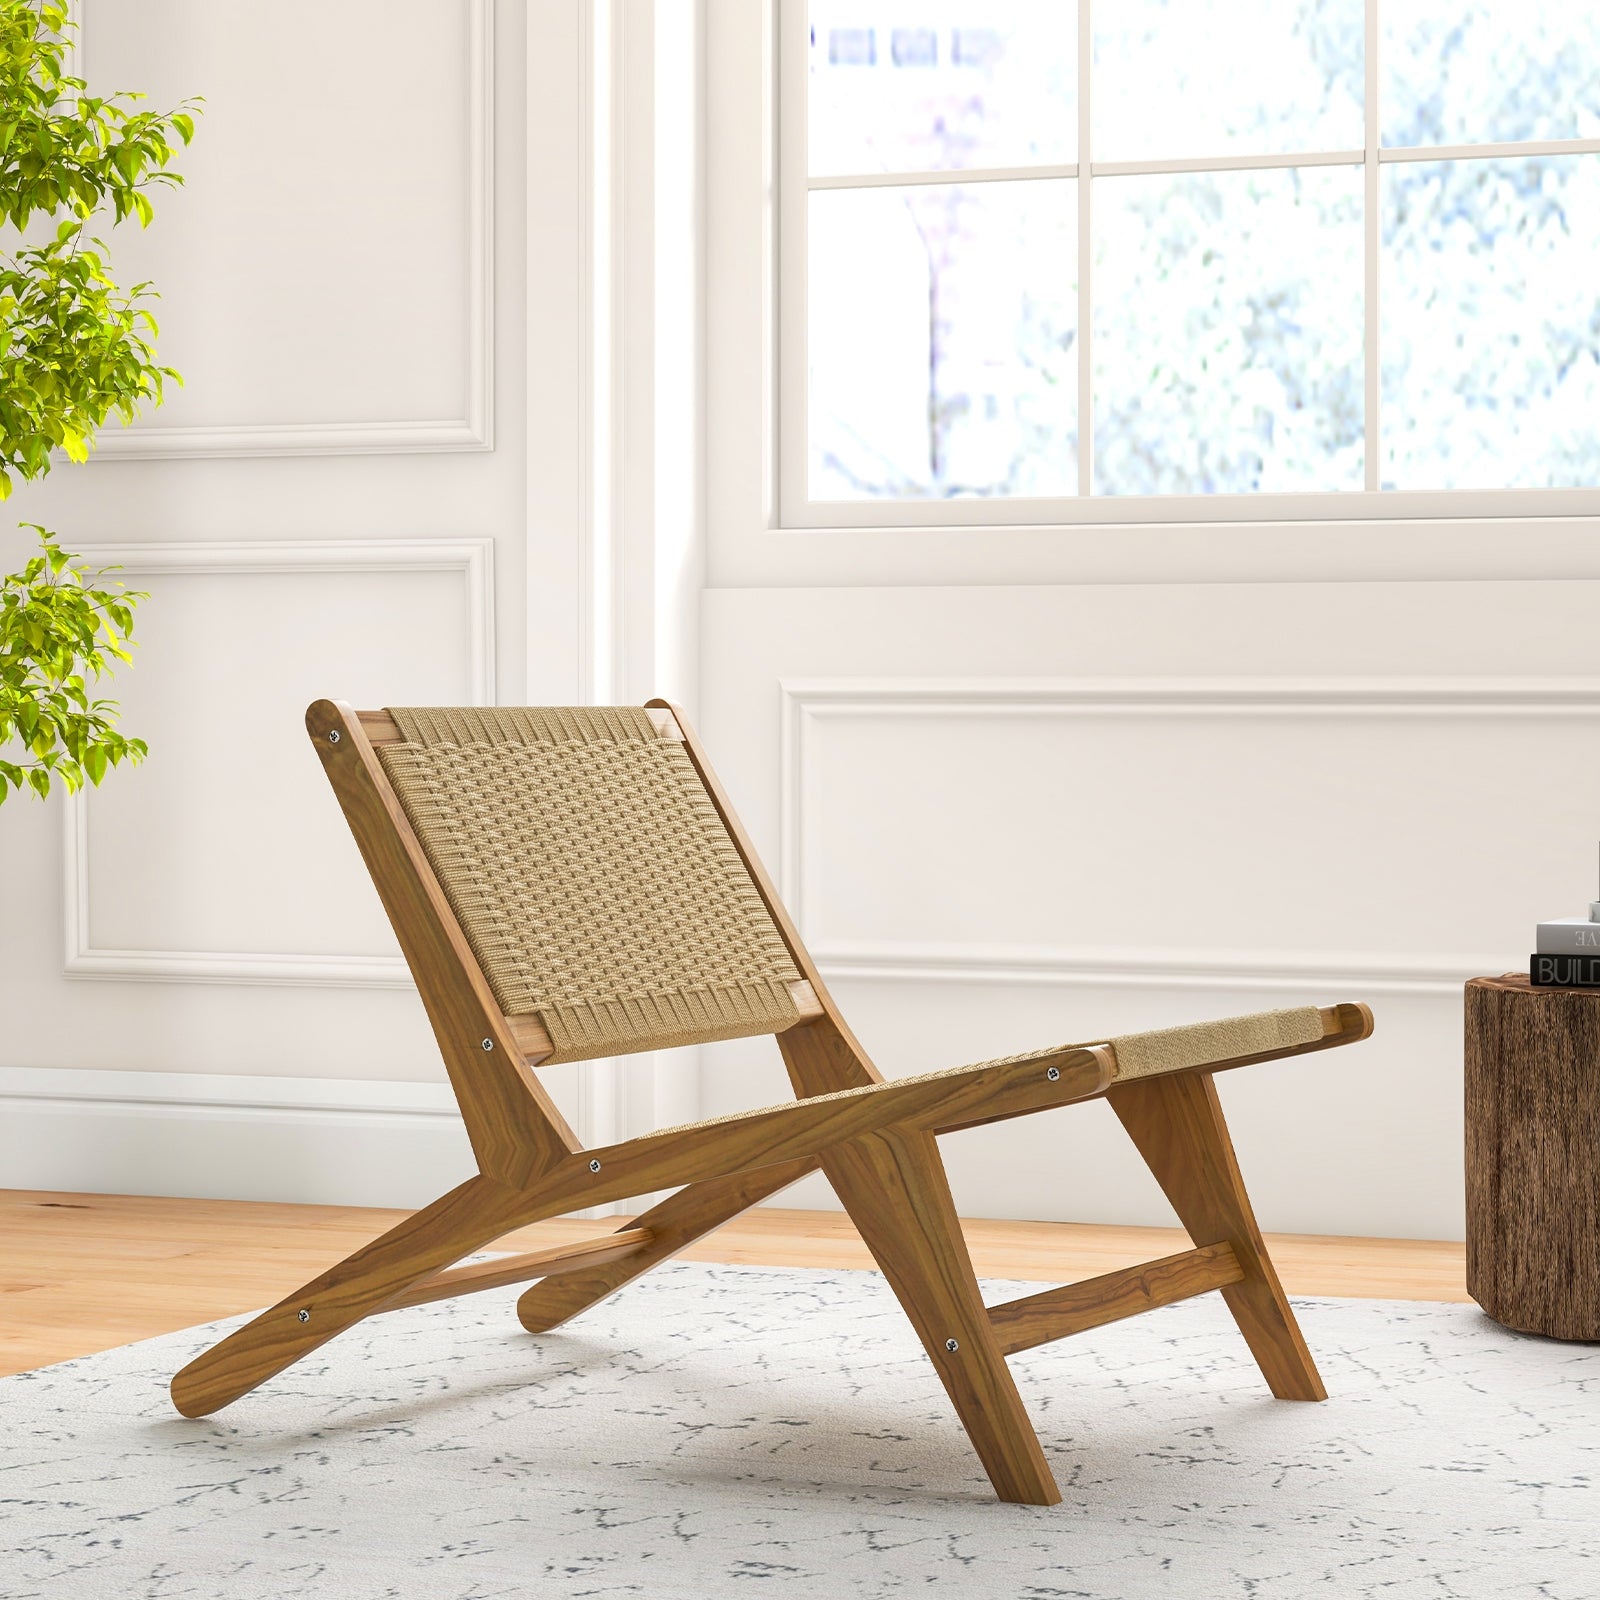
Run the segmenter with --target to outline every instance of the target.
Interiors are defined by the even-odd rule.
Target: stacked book
[[[1536,951],[1530,958],[1530,978],[1533,986],[1600,987],[1600,901],[1591,903],[1589,917],[1560,919],[1538,923],[1536,933]]]

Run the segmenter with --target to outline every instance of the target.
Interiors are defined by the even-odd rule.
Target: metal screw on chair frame
[[[486,1038],[481,1041],[481,1049],[485,1052],[492,1052],[494,1045],[492,1039]]]
[[[589,1170],[593,1173],[598,1173],[601,1169],[601,1162],[597,1159],[592,1159],[589,1163]]]
[[[957,1339],[953,1338],[948,1338],[945,1342],[945,1347],[948,1351],[953,1353],[959,1351],[959,1343]]]
[[[310,1313],[308,1309],[301,1309],[297,1312],[298,1320],[303,1323],[309,1322],[310,1318]]]
[[[328,732],[328,742],[335,744],[339,743],[341,739],[340,730],[334,729]]]
[[[1046,1075],[1048,1080],[1053,1082],[1059,1080],[1060,1073],[1058,1068],[1053,1066],[1047,1069]]]

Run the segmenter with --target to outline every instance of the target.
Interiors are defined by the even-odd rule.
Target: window
[[[1395,493],[1600,487],[1600,6],[1562,0],[981,0],[784,0],[781,422],[782,503],[786,522],[1053,520],[1160,496],[1224,496],[1241,516],[1291,494],[1309,515],[1393,514]]]

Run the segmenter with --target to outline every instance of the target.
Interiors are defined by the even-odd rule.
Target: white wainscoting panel
[[[218,6],[207,0],[85,0],[84,38],[91,88],[104,92],[137,83],[157,106],[205,95],[195,140],[173,164],[186,180],[183,190],[154,192],[157,219],[147,233],[125,224],[109,242],[120,282],[153,281],[160,291],[161,359],[184,374],[185,388],[170,384],[160,420],[105,428],[97,448],[101,459],[225,457],[486,450],[492,447],[493,289],[493,0],[350,0],[333,7],[291,0],[264,7]]]
[[[120,565],[123,580],[152,594],[140,612],[138,669],[117,677],[125,729],[149,739],[149,760],[68,804],[65,861],[65,971],[71,978],[180,982],[407,987],[410,979],[338,809],[303,733],[303,708],[326,695],[357,703],[490,703],[494,698],[491,541],[465,539],[98,546],[82,552],[91,566]]]
[[[784,895],[823,970],[841,978],[980,983],[1296,990],[1314,986],[1456,997],[1464,978],[1515,963],[1542,907],[1566,904],[1574,848],[1593,833],[1592,797],[1600,791],[1600,679],[1188,679],[1178,680],[814,680],[783,683],[781,873]],[[1536,813],[1541,825],[1517,838],[1517,873],[1483,872],[1482,859],[1506,844],[1507,819]]]
[[[1522,967],[1537,918],[1581,910],[1600,785],[1600,679],[1514,673],[1089,676],[800,675],[782,672],[720,695],[716,738],[766,724],[777,737],[729,752],[733,788],[774,850],[785,897],[854,1026],[885,1071],[898,1076],[1030,1048],[1283,1005],[1365,999],[1377,1013],[1376,1038],[1350,1050],[1226,1075],[1220,1086],[1264,1226],[1283,1230],[1444,1238],[1461,1236],[1460,983],[1470,975]],[[965,1214],[1108,1222],[1171,1222],[1170,1211],[1103,1106],[975,1130],[943,1141],[957,1199]],[[764,1041],[706,1051],[706,1111],[720,1112],[783,1094],[781,1071]],[[759,661],[789,656],[817,623],[805,598],[744,649]],[[878,647],[864,615],[827,623],[857,656],[909,654],[910,628]],[[806,1180],[782,1204],[833,1204],[821,1180]],[[937,613],[940,597],[904,602]]]
[[[476,1164],[447,1085],[136,1071],[0,1067],[0,1167],[13,1188],[399,1207],[422,1206],[473,1174]]]

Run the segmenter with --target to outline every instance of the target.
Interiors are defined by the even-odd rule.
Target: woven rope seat
[[[893,1079],[895,1087],[929,1083],[1028,1062],[1058,1059],[1067,1052],[1109,1042],[1117,1057],[1112,1083],[1182,1071],[1225,1059],[1251,1056],[1317,1042],[1325,1035],[1320,1010],[1307,1007],[1251,1014],[1099,1041],[1084,1041]],[[727,1125],[765,1116],[771,1108],[763,1107],[657,1130],[660,1135],[696,1128]],[[805,1097],[810,1104],[857,1098],[881,1092],[883,1086],[875,1085]]]
[[[662,735],[646,710],[625,708],[389,708],[404,740],[379,750],[385,769],[505,1014],[539,1016],[555,1046],[551,1061],[566,1061],[772,1032],[793,1025],[799,1011],[788,989],[801,976],[679,741]]]
[[[1324,1034],[1322,1015],[1317,1007],[1298,1007],[1255,1013],[1109,1038],[1118,1065],[1114,1080],[1118,1082],[1193,1069],[1208,1063],[1257,1055],[1317,1042]]]

